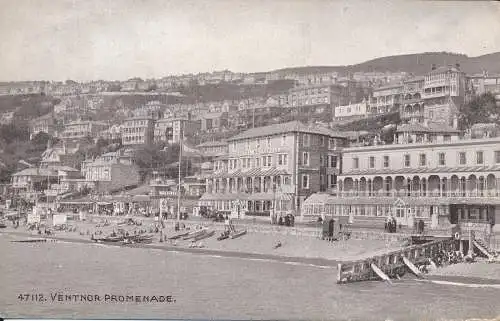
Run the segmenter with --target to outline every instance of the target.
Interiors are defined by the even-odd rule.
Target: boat
[[[43,238],[44,239],[34,239],[20,240],[16,240],[10,242],[25,243],[32,243],[47,242],[47,239]]]
[[[221,233],[221,235],[216,239],[219,241],[223,240],[228,239],[230,235],[229,234],[226,230],[225,232]]]
[[[100,240],[104,242],[119,242],[124,240],[126,238],[122,236],[108,236],[106,237],[105,237],[101,239]]]
[[[138,243],[152,243],[153,237],[153,235],[143,234],[145,235],[140,235],[134,236],[131,238],[130,238],[133,242]]]
[[[246,234],[247,232],[247,230],[242,230],[244,231],[234,232],[230,235],[231,240],[232,239],[235,239]]]
[[[179,233],[168,238],[170,240],[175,240],[188,235],[190,233],[188,232],[181,232],[183,233]]]
[[[190,239],[195,238],[206,233],[206,228],[202,229],[188,233],[183,239],[186,240]]]
[[[198,236],[196,236],[193,240],[194,242],[198,241],[211,237],[215,234],[215,231],[213,230],[211,231],[204,231],[206,232],[202,234]]]

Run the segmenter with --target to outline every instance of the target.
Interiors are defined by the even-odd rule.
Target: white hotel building
[[[399,132],[396,144],[372,146],[344,148],[342,152],[342,171],[338,179],[338,190],[336,194],[324,197],[321,204],[306,200],[303,210],[307,216],[349,216],[352,223],[370,221],[382,225],[386,217],[392,215],[403,226],[413,227],[415,222],[422,219],[428,228],[437,229],[449,229],[452,225],[466,223],[479,225],[485,230],[500,220],[500,137],[481,139],[460,138],[457,133],[441,133],[408,143],[408,133]]]

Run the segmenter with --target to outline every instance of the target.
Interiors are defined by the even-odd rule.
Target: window
[[[446,165],[445,154],[446,153],[439,153],[439,164],[440,166],[444,166]]]
[[[495,163],[499,164],[500,162],[500,151],[495,151]]]
[[[384,156],[384,168],[388,168],[390,166],[389,157],[390,156]]]
[[[302,165],[307,166],[309,166],[309,153],[307,152],[303,152]]]
[[[353,167],[354,169],[358,169],[359,167],[359,158],[355,157],[354,159],[353,157]]]
[[[280,154],[282,155],[278,155],[278,165],[287,165],[287,156],[289,155],[285,154]]]
[[[256,168],[260,167],[260,158],[255,158],[255,166]]]
[[[307,189],[309,189],[309,175],[305,174],[303,174],[302,177],[302,188]]]
[[[426,166],[427,163],[426,158],[426,154],[420,154],[419,157],[419,166]]]
[[[325,138],[326,137],[322,136],[320,138],[320,146],[324,146],[325,144]]]
[[[328,156],[330,157],[330,167],[332,168],[336,168],[337,166],[337,156],[332,155]]]
[[[336,147],[336,140],[332,138],[330,138],[329,141],[329,149],[335,149]]]
[[[271,138],[269,137],[267,137],[267,146],[270,147],[271,147]]]
[[[411,163],[411,161],[410,154],[405,154],[404,157],[404,167],[410,167]]]
[[[466,165],[467,161],[466,163],[466,152],[459,152],[459,164],[462,165]]]
[[[264,167],[268,167],[272,166],[272,157],[270,156],[263,156],[262,159],[262,166]]]
[[[335,187],[337,182],[337,178],[335,174],[330,174],[329,177],[329,185],[331,188]]]
[[[281,141],[281,146],[285,146],[286,144],[286,135],[283,135]]]
[[[369,159],[369,168],[374,168],[375,166],[375,158],[374,156],[370,156]]]
[[[443,138],[444,142],[450,142],[451,140],[451,136],[449,135],[444,135]]]
[[[477,153],[476,151],[476,158],[477,164],[483,164],[484,162],[483,153],[482,151],[478,151]]]
[[[303,146],[310,146],[310,135],[308,134],[303,134]]]

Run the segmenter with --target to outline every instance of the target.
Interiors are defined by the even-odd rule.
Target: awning
[[[132,201],[135,202],[148,202],[150,201],[150,197],[147,195],[136,195],[132,197]]]
[[[243,176],[248,177],[258,176],[262,176],[262,170],[259,168],[252,168],[251,170],[244,172],[243,171]]]
[[[199,200],[201,201],[206,200],[220,201],[235,200],[245,200],[249,199],[250,194],[238,193],[212,194],[207,193],[203,194]]]
[[[276,195],[272,193],[255,193],[250,195],[247,200],[264,200],[271,201],[277,199]]]
[[[278,169],[274,167],[268,170],[263,173],[262,172],[262,176],[272,176],[285,175],[289,174],[284,170],[282,169]]]
[[[293,199],[291,194],[283,193],[277,193],[276,196],[276,200],[279,201],[292,201],[292,199]]]

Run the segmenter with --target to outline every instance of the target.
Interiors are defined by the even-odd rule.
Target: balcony
[[[344,191],[332,193],[342,198],[359,197],[371,197],[375,198],[384,197],[399,198],[397,197],[406,198],[408,197],[413,198],[420,198],[424,197],[433,198],[465,198],[463,197],[471,198],[486,199],[490,198],[494,199],[500,197],[500,189],[492,189],[488,190],[454,191],[405,191],[397,191],[393,190],[389,191],[381,191],[383,190],[368,192],[370,191]]]
[[[450,95],[450,92],[448,91],[442,91],[438,92],[432,92],[426,93],[425,91],[422,95],[423,100],[424,99],[435,98],[444,97]]]
[[[410,104],[418,104],[422,103],[422,98],[413,98],[409,99],[403,99],[402,102],[403,105]]]

